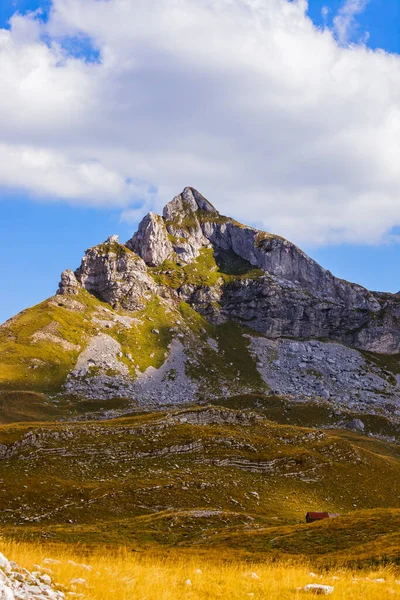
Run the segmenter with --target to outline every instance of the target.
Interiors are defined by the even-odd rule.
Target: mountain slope
[[[400,440],[400,296],[373,292],[334,277],[287,240],[240,224],[222,215],[197,191],[188,187],[165,207],[163,215],[147,214],[132,239],[122,245],[115,235],[87,251],[77,271],[64,271],[56,295],[10,319],[0,327],[0,493],[2,534],[11,537],[85,543],[125,544],[133,549],[161,549],[172,546],[241,553],[247,557],[266,552],[275,556],[307,554],[323,564],[335,561],[352,562],[357,555],[367,561],[394,560],[398,549]],[[304,514],[309,510],[324,510],[345,515],[334,522],[304,527]]]
[[[278,236],[264,233],[223,216],[193,188],[186,189],[164,208],[163,217],[151,213],[144,218],[133,238],[122,245],[115,236],[86,252],[79,270],[63,272],[58,295],[18,315],[0,327],[0,387],[3,403],[17,406],[20,400],[10,392],[37,392],[46,394],[49,414],[69,413],[83,399],[99,400],[126,399],[125,407],[205,402],[246,394],[281,395],[293,401],[327,403],[339,414],[345,412],[386,417],[397,423],[400,417],[398,376],[400,372],[398,315],[400,296],[372,293],[359,286],[338,280],[289,242]],[[26,396],[27,405],[34,399]]]
[[[125,544],[139,548],[197,545],[203,547],[225,544],[257,552],[270,550],[272,538],[280,539],[277,528],[303,523],[307,509],[328,510],[343,513],[374,508],[396,508],[400,491],[399,468],[399,448],[371,441],[369,448],[364,448],[362,438],[344,439],[341,434],[273,423],[255,411],[236,411],[214,406],[130,417],[112,421],[53,424],[38,426],[10,425],[0,430],[0,463],[1,475],[0,498],[3,508],[0,517],[3,535],[37,538],[44,534],[54,541]],[[293,552],[296,538],[312,545],[316,539],[307,540],[309,528],[299,527],[286,530],[295,540],[283,547],[281,541],[274,546],[276,550]],[[385,533],[384,522],[376,527],[377,536]]]

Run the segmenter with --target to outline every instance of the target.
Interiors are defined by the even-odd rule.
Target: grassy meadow
[[[338,600],[383,600],[400,597],[400,573],[391,567],[374,570],[354,571],[342,568],[329,571],[312,572],[309,565],[299,562],[257,562],[249,564],[243,561],[224,561],[224,555],[210,553],[205,557],[175,553],[163,556],[133,553],[125,549],[109,552],[104,548],[91,553],[74,551],[66,546],[45,546],[0,540],[0,551],[23,567],[48,573],[65,593],[67,598],[79,598],[90,600],[182,600],[203,600],[217,598],[236,600],[250,598],[257,600],[294,600],[314,596],[299,589],[310,583],[319,583],[335,587],[332,597]]]

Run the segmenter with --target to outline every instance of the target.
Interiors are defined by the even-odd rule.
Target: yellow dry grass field
[[[48,573],[70,600],[178,600],[206,600],[222,598],[226,600],[293,600],[314,597],[314,594],[297,589],[311,583],[334,586],[333,594],[328,597],[338,600],[387,600],[391,598],[400,598],[400,573],[391,567],[376,570],[354,571],[342,569],[312,573],[306,564],[272,563],[267,562],[247,564],[239,561],[224,561],[222,555],[211,555],[207,557],[185,556],[171,554],[164,558],[158,556],[140,555],[123,549],[116,551],[99,550],[94,553],[72,552],[65,546],[44,546],[4,541],[0,541],[0,551],[23,567]]]

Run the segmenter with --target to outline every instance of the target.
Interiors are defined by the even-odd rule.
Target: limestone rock
[[[154,213],[150,212],[141,222],[137,231],[131,239],[125,245],[139,255],[145,262],[148,266],[160,266],[165,260],[173,257],[174,251],[172,244],[168,237],[168,233],[163,219]]]
[[[387,373],[375,365],[368,363],[362,353],[339,343],[315,341],[294,341],[286,339],[271,339],[249,336],[250,350],[256,361],[258,371],[269,388],[279,395],[290,397],[295,401],[319,402],[329,400],[329,404],[337,409],[339,415],[349,409],[358,414],[388,415],[392,419],[397,419],[400,415],[399,388],[394,378],[388,378]],[[348,418],[336,420],[336,426],[356,429],[362,433],[364,425],[360,418]]]
[[[9,561],[0,553],[0,573],[1,577],[0,584],[0,596],[1,600],[19,600],[23,599],[30,600],[42,600],[46,598],[50,598],[54,600],[65,600],[65,594],[53,585],[49,577],[38,572],[31,573],[27,570],[21,567],[12,561]]]
[[[199,254],[199,250],[203,247],[208,245],[209,241],[203,234],[199,219],[198,211],[204,211],[213,214],[218,214],[215,208],[200,194],[192,188],[185,188],[183,192],[177,196],[164,208],[163,215],[168,232],[173,237],[173,247],[179,261],[186,263],[193,261]]]
[[[318,595],[329,595],[333,594],[334,590],[334,587],[332,586],[317,584],[309,584],[304,587],[299,589],[305,592],[307,592]]]
[[[130,310],[137,310],[143,307],[151,296],[157,290],[153,279],[149,276],[145,262],[138,256],[124,246],[114,242],[107,242],[86,251],[80,267],[75,274],[77,279],[84,288],[103,301],[107,302],[115,308],[120,307]]]
[[[57,293],[57,294],[62,295],[77,295],[80,289],[80,285],[75,275],[72,270],[64,270],[61,275],[61,279]]]
[[[348,428],[353,430],[359,432],[363,433],[365,431],[365,427],[364,423],[360,419],[356,418],[350,421],[347,426],[348,426]]]
[[[107,242],[108,243],[112,244],[115,243],[119,243],[119,236],[117,235],[112,235],[108,237]]]
[[[178,221],[183,219],[187,214],[195,213],[199,210],[212,214],[217,215],[219,214],[215,207],[196,190],[190,187],[186,187],[183,191],[164,207],[163,216],[166,221]]]
[[[400,318],[400,307],[396,301],[381,303],[378,296],[369,292],[363,288],[344,283],[339,280],[333,281],[329,295],[325,296],[324,287],[320,288],[317,283],[308,289],[298,283],[266,273],[264,277],[253,279],[239,279],[224,287],[219,301],[220,307],[219,316],[227,320],[231,319],[243,323],[269,337],[297,337],[302,339],[319,338],[327,338],[341,341],[345,344],[366,350],[391,354],[400,352],[400,331],[395,321]]]

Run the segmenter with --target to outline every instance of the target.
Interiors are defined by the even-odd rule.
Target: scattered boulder
[[[364,422],[357,418],[354,418],[348,423],[347,428],[353,430],[357,432],[363,433],[365,431],[365,427]]]
[[[334,592],[334,588],[333,586],[318,584],[309,584],[304,587],[298,589],[301,591],[312,593],[316,595],[330,595]]]

